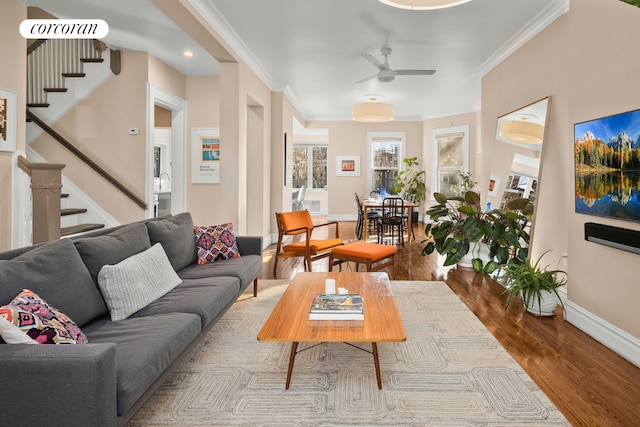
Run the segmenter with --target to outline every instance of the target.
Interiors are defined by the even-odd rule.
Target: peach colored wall
[[[76,146],[140,197],[144,200],[146,127],[146,87],[148,71],[149,55],[143,53],[122,51],[122,72],[117,76],[111,76],[85,99],[81,101],[54,124],[54,128]],[[67,164],[62,173],[109,212],[115,218],[122,223],[130,222],[144,218],[144,211],[74,156],[70,156],[67,151],[47,135],[43,134],[31,143],[32,148],[50,162]],[[140,135],[129,135],[126,130],[132,126],[140,129]]]
[[[220,198],[220,184],[191,184],[191,128],[219,128],[219,109],[220,102],[218,77],[186,77],[186,96],[188,100],[187,127],[187,139],[188,143],[186,148],[187,164],[187,208],[191,213],[195,223],[202,225],[211,225],[220,223],[226,220],[219,215],[218,207]]]
[[[17,149],[24,152],[25,146],[25,133],[26,67],[26,41],[20,36],[18,29],[20,22],[27,18],[27,11],[26,7],[14,0],[3,1],[0,14],[0,51],[3,57],[3,63],[11,66],[0,66],[0,88],[17,92],[17,104],[16,131]],[[0,250],[5,250],[11,248],[12,182],[12,170],[15,165],[14,154],[7,152],[0,152]]]
[[[640,69],[640,57],[630,52],[637,52],[637,42],[640,38],[640,9],[617,1],[587,0],[571,0],[569,12],[562,16],[484,77],[482,81],[482,118],[483,150],[489,151],[493,142],[497,117],[551,94],[550,114],[543,156],[534,241],[532,251],[535,256],[549,249],[554,250],[545,261],[555,267],[557,260],[567,251],[569,280],[567,291],[570,301],[637,338],[640,337],[640,325],[637,314],[637,303],[640,299],[640,288],[634,278],[639,257],[633,254],[584,241],[583,224],[588,221],[640,230],[640,224],[593,217],[574,213],[573,123],[639,108],[640,91],[635,70]]]
[[[152,55],[148,55],[148,81],[153,85],[164,90],[169,93],[180,98],[185,99],[185,76],[176,70]]]
[[[368,193],[367,185],[368,167],[367,136],[368,132],[406,132],[405,157],[421,157],[423,139],[422,122],[412,122],[394,121],[386,123],[363,123],[348,121],[325,122],[315,121],[307,123],[306,127],[328,129],[328,139],[329,143],[328,154],[328,209],[330,218],[357,218],[357,212],[354,197],[355,192],[361,195]],[[336,156],[360,156],[360,167],[361,173],[359,177],[336,177]]]
[[[270,194],[266,190],[270,188],[270,176],[268,172],[271,168],[270,162],[271,158],[270,148],[271,130],[271,90],[245,64],[223,63],[220,67],[220,104],[226,107],[220,111],[221,153],[222,158],[221,170],[220,197],[224,202],[217,206],[221,217],[236,224],[236,229],[239,234],[246,234],[249,229],[255,234],[267,235],[269,209],[264,209],[256,219],[256,210],[249,210],[249,205],[269,206]],[[253,200],[249,203],[249,196],[258,193],[257,186],[264,189],[259,201]],[[255,113],[259,108],[264,110],[257,115]]]

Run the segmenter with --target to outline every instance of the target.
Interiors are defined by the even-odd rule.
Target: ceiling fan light
[[[470,0],[377,0],[383,3],[398,8],[413,10],[426,10],[441,9],[459,5],[472,1]]]
[[[352,105],[352,120],[360,122],[385,122],[392,121],[394,118],[393,106],[390,104],[374,102],[366,102]]]
[[[501,123],[499,130],[499,136],[509,141],[528,144],[537,144],[542,143],[543,138],[544,128],[542,125],[530,122],[515,120],[506,120]]]

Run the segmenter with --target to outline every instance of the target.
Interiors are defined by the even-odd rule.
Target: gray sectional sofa
[[[188,212],[173,216],[142,221],[96,232],[89,235],[0,253],[0,306],[8,304],[23,288],[32,290],[73,320],[87,337],[89,344],[52,345],[8,344],[0,342],[0,426],[111,426],[124,425],[180,362],[252,282],[257,296],[257,277],[262,267],[262,239],[258,237],[238,236],[236,240],[241,257],[201,265],[197,264],[192,217]],[[170,291],[124,320],[112,321],[97,281],[100,270],[104,265],[114,265],[151,247],[160,242],[172,266],[182,282]]]

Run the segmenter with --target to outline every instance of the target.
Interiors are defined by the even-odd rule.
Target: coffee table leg
[[[380,368],[379,361],[377,346],[377,342],[372,342],[372,349],[376,374],[378,386],[379,389],[382,389],[382,385]]]
[[[288,369],[286,381],[285,389],[289,389],[290,382],[296,354],[297,352],[298,342],[293,342],[292,344]],[[377,352],[375,358],[377,359]]]

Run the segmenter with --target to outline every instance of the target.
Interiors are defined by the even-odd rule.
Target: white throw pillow
[[[7,344],[39,344],[31,338],[11,322],[7,321],[3,316],[0,316],[0,335]]]
[[[130,257],[115,265],[104,265],[98,275],[98,283],[110,313],[112,320],[122,320],[164,295],[182,282],[174,270],[161,244],[157,243],[150,248]]]

